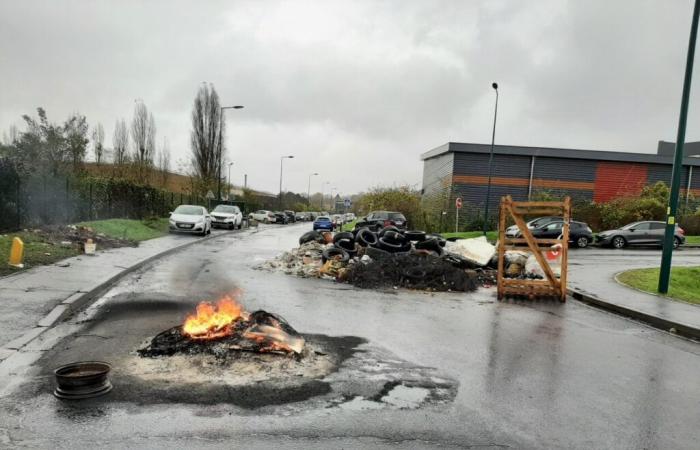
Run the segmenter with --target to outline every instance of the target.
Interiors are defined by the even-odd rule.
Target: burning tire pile
[[[433,291],[472,291],[481,286],[495,283],[495,248],[484,239],[465,239],[449,242],[437,234],[428,234],[422,231],[403,231],[391,226],[374,232],[368,228],[360,228],[352,232],[322,233],[310,230],[299,238],[300,247],[284,253],[275,259],[265,263],[260,267],[305,277],[320,277],[348,283],[358,287],[371,289],[397,287]]]

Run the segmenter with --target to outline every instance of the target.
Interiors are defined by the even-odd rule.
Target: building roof
[[[494,145],[494,154],[546,157],[553,157],[573,159],[630,162],[665,164],[673,164],[673,156],[642,153],[633,153],[613,151],[569,149],[545,147],[536,147],[501,145]],[[421,160],[425,160],[451,152],[458,153],[490,153],[490,144],[462,143],[449,142],[421,155]],[[685,157],[683,163],[685,165],[700,166],[700,158],[694,157]]]

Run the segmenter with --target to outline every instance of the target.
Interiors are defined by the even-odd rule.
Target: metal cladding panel
[[[648,173],[647,178],[648,184],[654,184],[660,180],[670,186],[672,175],[672,165],[650,164],[648,166]],[[684,188],[687,186],[688,171],[688,167],[683,167],[681,174],[681,187]],[[696,173],[699,170],[695,169]]]
[[[535,157],[534,175],[533,178],[538,179],[575,181],[592,182],[595,178],[597,161],[580,159],[541,157]]]
[[[693,167],[692,172],[690,187],[694,190],[700,190],[700,167]],[[685,168],[686,177],[687,177],[689,173],[689,168]],[[700,195],[700,193],[696,193],[695,195]]]
[[[421,200],[424,210],[438,214],[448,206],[449,197],[452,181],[452,173],[454,162],[454,153],[449,153],[425,160],[424,161],[422,196]]]
[[[516,177],[529,179],[531,157],[527,156],[494,154],[492,166],[492,176],[497,177]],[[463,153],[455,153],[454,175],[469,175],[488,176],[489,168],[489,154]]]
[[[618,197],[638,195],[647,183],[649,165],[641,163],[598,162],[595,180],[594,201],[599,202],[606,202]]]

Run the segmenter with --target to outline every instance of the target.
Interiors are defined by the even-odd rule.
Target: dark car
[[[288,222],[293,223],[297,222],[296,221],[296,216],[294,211],[288,210],[286,210],[282,212],[284,212],[288,219]]]
[[[289,219],[287,215],[283,212],[279,211],[273,212],[274,215],[276,220],[275,223],[278,224],[287,224],[289,223]]]
[[[318,216],[313,223],[313,230],[322,230],[333,231],[334,225],[330,217],[328,216]]]
[[[664,237],[666,224],[660,221],[642,221],[629,224],[617,229],[604,231],[597,235],[597,241],[600,245],[609,246],[620,249],[630,245],[655,245],[662,246]],[[686,238],[683,229],[676,225],[674,236],[674,249],[685,243]]]
[[[572,243],[579,248],[584,248],[594,241],[592,231],[586,223],[571,220],[569,230],[569,242]],[[563,220],[559,219],[557,220],[548,222],[531,230],[532,235],[536,238],[545,239],[558,239],[562,234],[564,224]]]
[[[355,229],[366,227],[376,231],[388,226],[394,226],[401,230],[407,229],[407,221],[404,215],[400,212],[384,211],[374,211],[362,218],[358,219],[355,225]]]

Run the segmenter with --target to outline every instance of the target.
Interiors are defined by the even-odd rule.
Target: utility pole
[[[319,175],[318,173],[313,173],[309,175],[308,187],[307,192],[307,202],[309,207],[311,206],[310,197],[310,189],[311,177]]]
[[[217,166],[218,177],[217,190],[217,196],[218,200],[221,200],[221,180],[222,176],[221,172],[223,152],[223,128],[224,110],[229,109],[242,109],[245,107],[241,105],[237,105],[235,106],[226,106],[220,108],[219,139],[218,163]]]
[[[486,199],[483,222],[483,233],[485,237],[488,230],[488,220],[489,204],[491,188],[492,168],[492,164],[494,152],[495,135],[497,115],[498,98],[499,94],[498,89],[498,85],[495,81],[492,86],[496,93],[492,137],[488,167],[488,179]]]
[[[289,155],[287,156],[281,156],[280,159],[280,175],[279,196],[279,205],[280,211],[282,208],[282,189],[283,167],[283,163],[284,159],[291,159],[295,157],[293,155]]]
[[[696,0],[693,13],[688,49],[679,120],[678,131],[676,142],[672,174],[670,195],[667,210],[667,216],[658,288],[658,292],[664,294],[668,292],[675,235],[676,220],[679,198],[686,126],[695,50],[698,27],[698,20],[700,12],[700,0]]]

